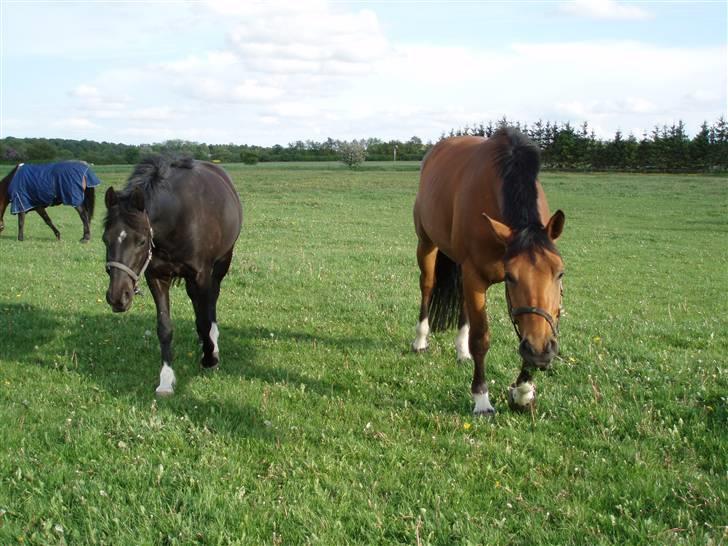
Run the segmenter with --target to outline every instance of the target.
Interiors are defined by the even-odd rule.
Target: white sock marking
[[[486,393],[477,394],[473,394],[473,398],[475,405],[473,412],[474,414],[485,413],[494,413],[495,410],[491,404],[489,399],[489,395],[486,391]]]
[[[467,360],[472,358],[469,349],[469,324],[466,324],[460,328],[457,335],[455,343],[457,354],[457,360]]]
[[[515,387],[512,391],[512,395],[514,403],[520,406],[527,406],[531,404],[535,397],[535,389],[533,383],[529,382],[525,382]]]
[[[163,366],[160,372],[160,383],[156,390],[156,393],[162,395],[169,395],[174,393],[174,387],[176,383],[176,378],[173,369],[169,366],[167,362],[163,362]]]
[[[210,339],[214,346],[213,351],[213,355],[217,357],[219,354],[218,340],[219,336],[219,330],[217,324],[213,321],[210,331],[209,335]]]
[[[419,322],[416,328],[416,337],[412,345],[413,351],[420,351],[428,348],[427,337],[430,331],[428,318],[425,318],[423,321]]]

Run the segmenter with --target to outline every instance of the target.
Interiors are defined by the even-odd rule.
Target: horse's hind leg
[[[46,224],[50,227],[54,234],[57,240],[60,240],[61,236],[59,231],[53,223],[46,211],[45,208],[40,207],[35,209],[38,214],[39,214]]]
[[[186,287],[188,295],[192,301],[195,312],[197,333],[202,344],[203,354],[201,365],[208,369],[215,368],[219,362],[219,348],[218,343],[219,331],[216,319],[216,305],[220,289],[220,284],[228,269],[232,258],[232,251],[225,257],[214,264],[212,272],[207,278],[186,280]]]
[[[216,312],[216,307],[219,296],[221,282],[228,272],[232,259],[233,252],[231,251],[219,261],[214,264],[211,280],[210,295],[208,303],[208,315],[211,322],[209,333],[210,340],[213,345],[211,357],[215,367],[219,362],[219,347],[218,343],[219,335]]]
[[[473,359],[469,349],[469,324],[464,302],[462,303],[458,324],[458,333],[455,342],[457,357],[458,360],[466,360]]]
[[[24,212],[20,212],[19,214],[18,212],[18,233],[17,237],[18,241],[23,241],[24,239],[24,232],[25,214]]]
[[[83,236],[80,240],[81,243],[85,243],[89,242],[90,238],[90,225],[89,216],[86,208],[82,205],[75,207],[75,209],[78,213],[81,219],[83,226]]]
[[[418,352],[426,351],[428,345],[427,337],[430,331],[429,322],[429,307],[431,298],[435,283],[435,268],[437,252],[437,247],[425,237],[420,236],[417,249],[417,259],[420,270],[420,280],[421,302],[418,323],[416,329],[416,337],[412,344],[413,351]]]

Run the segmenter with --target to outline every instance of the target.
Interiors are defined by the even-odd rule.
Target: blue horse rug
[[[45,207],[62,204],[78,207],[84,202],[84,192],[83,179],[86,178],[86,187],[97,187],[101,182],[87,163],[80,161],[64,161],[59,163],[41,164],[20,164],[11,181],[8,190],[11,202],[11,214],[24,213],[38,207]]]

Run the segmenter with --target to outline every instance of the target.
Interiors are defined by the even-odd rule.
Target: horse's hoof
[[[474,411],[473,414],[475,417],[484,418],[494,418],[496,414],[496,410],[493,408],[488,408],[490,409],[480,410]]]
[[[515,383],[509,387],[507,396],[509,408],[513,411],[520,412],[529,412],[536,407],[536,387],[531,383],[523,383],[517,387],[516,387]]]
[[[84,244],[89,243],[90,239],[85,238],[81,238],[83,239],[80,239],[80,243]],[[60,240],[60,237],[58,237],[58,240]]]
[[[158,397],[162,398],[171,396],[175,393],[173,388],[166,388],[158,387],[155,391],[155,395]]]
[[[426,353],[429,348],[428,344],[421,347],[416,346],[413,342],[411,348],[413,353],[417,354]]]
[[[212,372],[216,371],[219,367],[219,358],[214,356],[209,359],[203,358],[200,363],[202,370],[208,372],[206,371]]]

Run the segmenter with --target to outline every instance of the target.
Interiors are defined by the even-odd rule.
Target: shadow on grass
[[[0,359],[51,370],[60,368],[86,376],[111,395],[122,398],[141,409],[149,407],[158,381],[160,361],[155,318],[148,313],[131,312],[123,314],[66,315],[31,305],[8,303],[0,305],[0,330],[6,336],[0,348]],[[350,385],[337,380],[315,379],[295,371],[293,362],[285,361],[280,365],[260,362],[258,351],[273,338],[280,343],[308,345],[329,345],[337,350],[364,349],[374,346],[373,340],[319,336],[304,332],[276,331],[261,327],[239,327],[227,325],[223,321],[220,326],[221,362],[219,370],[213,373],[271,384],[305,385],[307,389],[320,395],[344,395],[350,392]],[[257,408],[243,402],[224,400],[211,396],[209,400],[189,393],[186,389],[192,378],[207,375],[198,365],[201,353],[192,316],[174,318],[175,334],[173,344],[175,355],[174,367],[178,382],[175,395],[168,400],[160,401],[160,407],[187,414],[191,419],[210,427],[210,415],[214,416],[215,428],[243,435],[267,436],[268,432]],[[281,349],[270,349],[281,354]]]

